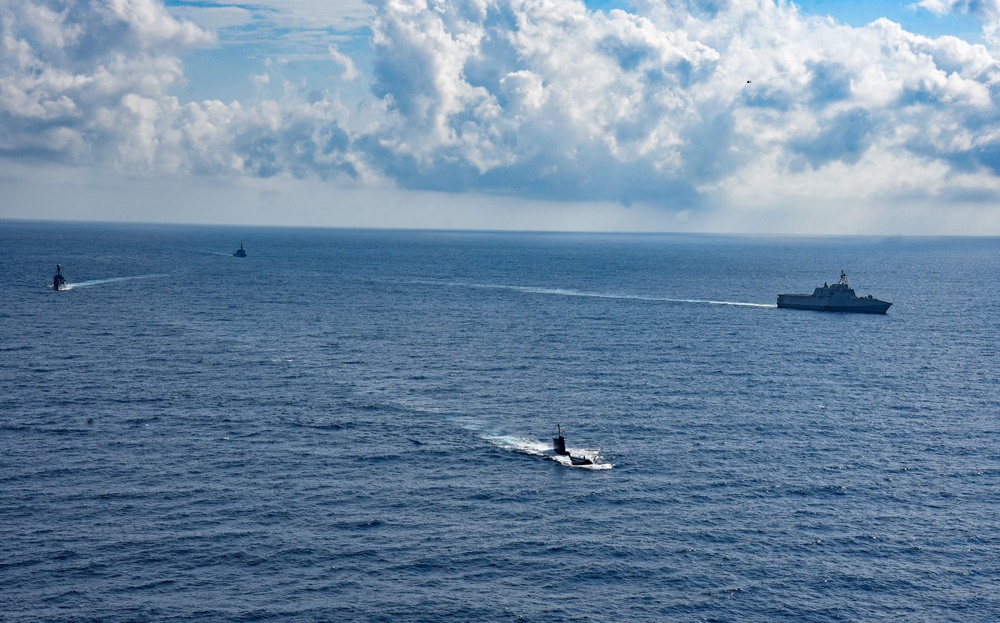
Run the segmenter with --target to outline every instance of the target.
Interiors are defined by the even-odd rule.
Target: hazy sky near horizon
[[[548,230],[1000,235],[1000,0],[777,2],[770,0],[262,0],[251,3],[216,0],[0,0],[0,218],[341,226]]]

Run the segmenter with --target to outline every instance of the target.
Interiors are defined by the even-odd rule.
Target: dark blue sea
[[[328,622],[1000,621],[1000,240],[970,238],[811,238],[678,235],[596,235],[270,229],[0,222],[0,619],[7,622],[289,621]],[[858,292],[894,302],[886,316],[777,310],[776,295],[836,281],[843,268]],[[559,424],[573,453],[595,460],[575,467],[546,455]],[[69,289],[50,288],[56,263],[61,263]],[[249,257],[231,256],[243,239]]]

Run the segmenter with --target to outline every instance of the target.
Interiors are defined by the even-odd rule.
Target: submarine
[[[578,457],[572,456],[566,448],[566,442],[564,436],[561,431],[561,424],[557,423],[558,436],[553,438],[553,450],[556,455],[564,456],[568,457],[572,465],[578,465],[582,466],[587,465],[593,465],[593,461],[585,457]]]
[[[233,253],[233,257],[247,257],[247,254],[245,250],[243,241],[241,240],[239,248]]]
[[[56,273],[53,278],[53,289],[57,291],[61,290],[65,285],[65,279],[61,272],[61,265],[57,264],[57,269]]]

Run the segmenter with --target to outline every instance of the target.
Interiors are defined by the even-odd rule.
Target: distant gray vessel
[[[841,271],[839,283],[815,288],[813,294],[779,294],[777,300],[777,308],[784,308],[823,311],[885,314],[893,303],[874,298],[870,295],[866,297],[857,297],[854,289],[849,286],[846,273]]]
[[[65,279],[61,272],[61,265],[57,263],[57,271],[53,279],[53,289],[57,291],[65,287]]]

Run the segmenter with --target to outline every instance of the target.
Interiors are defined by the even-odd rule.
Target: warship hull
[[[811,295],[802,295],[784,294],[778,296],[777,307],[780,308],[819,311],[876,314],[886,314],[892,303],[875,299],[857,299],[853,302],[841,301],[818,300]]]

